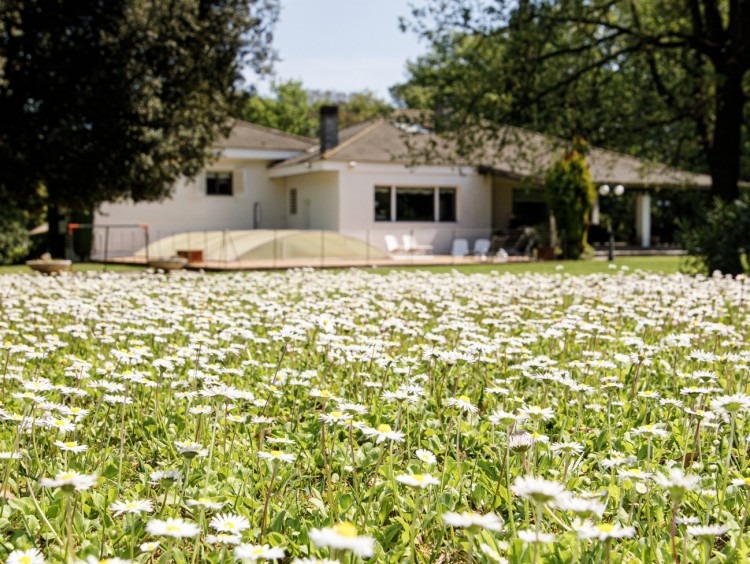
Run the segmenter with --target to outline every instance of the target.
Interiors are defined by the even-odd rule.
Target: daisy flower
[[[440,483],[438,479],[429,474],[403,474],[396,477],[396,481],[412,487],[417,487],[423,489],[432,485],[436,485]]]
[[[457,528],[484,528],[489,530],[498,531],[502,529],[504,522],[501,517],[493,513],[481,514],[474,512],[463,512],[461,513],[447,512],[442,514],[442,520],[446,525]]]
[[[534,444],[535,440],[531,433],[524,431],[508,435],[508,448],[515,452],[525,452]]]
[[[367,436],[376,436],[376,443],[379,444],[387,440],[391,440],[395,442],[403,442],[404,438],[404,433],[393,431],[389,424],[380,424],[376,428],[364,427],[363,431]]]
[[[119,516],[125,513],[135,514],[144,513],[151,513],[153,510],[153,505],[151,500],[134,500],[130,501],[117,501],[112,504],[109,509],[113,512],[115,516]]]
[[[231,514],[220,514],[215,516],[210,520],[209,525],[215,530],[219,532],[238,534],[249,528],[250,526],[248,519],[243,516]]]
[[[452,407],[456,407],[459,411],[471,413],[476,413],[478,410],[478,408],[472,404],[470,398],[462,394],[459,398],[449,398],[447,401],[447,405]]]
[[[67,492],[87,490],[97,482],[97,475],[86,475],[73,471],[62,472],[57,474],[54,479],[46,478],[40,479],[39,484],[42,487],[60,487]]]
[[[424,449],[419,449],[414,453],[418,459],[426,464],[430,465],[435,464],[436,460],[435,455],[431,451]]]
[[[146,542],[141,544],[139,547],[142,552],[147,553],[155,552],[159,547],[159,542],[157,541],[149,541],[151,542]]]
[[[217,510],[221,509],[225,504],[221,502],[216,502],[208,498],[201,497],[197,499],[190,499],[186,501],[186,504],[191,507],[198,507],[207,510]]]
[[[208,449],[203,448],[201,444],[195,442],[185,441],[187,442],[175,441],[175,446],[179,454],[183,455],[185,458],[190,459],[197,457],[204,457],[208,456]]]
[[[701,480],[699,476],[695,475],[687,475],[679,468],[674,467],[670,469],[669,476],[665,476],[661,474],[655,474],[652,479],[660,486],[668,491],[672,497],[678,499],[683,496],[686,492],[693,490],[699,485]]]
[[[555,534],[537,532],[532,530],[518,530],[517,533],[518,538],[525,543],[543,543],[541,544],[551,543],[555,541]]]
[[[11,552],[6,561],[6,564],[44,564],[45,559],[42,553],[35,548],[24,550],[15,550]]]
[[[291,453],[284,453],[279,450],[274,450],[270,452],[258,451],[258,457],[262,459],[269,460],[288,462],[294,462],[296,458],[296,455]]]
[[[270,560],[282,559],[285,555],[284,550],[278,547],[270,547],[269,545],[239,544],[234,550],[235,558],[245,561]]]
[[[221,533],[214,535],[207,535],[205,538],[205,542],[209,544],[224,544],[237,545],[241,543],[242,539],[240,535],[236,535],[225,533]]]
[[[530,499],[537,503],[545,503],[556,502],[566,495],[566,491],[563,485],[557,482],[550,481],[540,478],[530,476],[528,477],[518,477],[511,487],[511,491],[518,496]]]
[[[524,406],[519,409],[519,415],[536,422],[548,420],[554,418],[554,410],[551,408],[542,408],[538,406]]]
[[[351,551],[357,556],[364,558],[370,558],[374,553],[375,540],[373,538],[359,535],[355,525],[349,522],[341,522],[334,526],[320,529],[312,529],[308,536],[316,547],[329,547],[335,549],[342,549]]]
[[[728,531],[728,527],[721,525],[710,525],[704,526],[696,525],[694,526],[687,526],[686,529],[687,534],[694,537],[703,538],[710,538],[723,535]]]
[[[618,524],[606,523],[601,523],[594,525],[590,522],[585,522],[582,524],[574,527],[580,539],[597,539],[603,541],[612,538],[622,538],[635,536],[635,527],[623,527]]]
[[[150,474],[150,483],[153,485],[157,485],[164,482],[165,487],[179,481],[181,478],[181,471],[177,469],[173,469],[171,470],[159,470],[155,471]]]
[[[88,445],[80,445],[75,441],[68,441],[64,442],[58,440],[52,443],[63,451],[76,453],[80,453],[84,452],[88,449]]]
[[[147,523],[146,530],[150,535],[157,536],[167,536],[175,538],[183,538],[196,536],[200,533],[200,529],[195,523],[178,518],[169,518],[165,520],[153,519]]]
[[[711,409],[718,411],[732,414],[742,411],[746,411],[750,410],[750,396],[741,393],[739,394],[728,395],[717,397],[711,401]]]

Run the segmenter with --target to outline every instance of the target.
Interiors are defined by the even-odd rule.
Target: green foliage
[[[596,195],[584,154],[575,149],[571,149],[559,160],[552,165],[545,179],[545,183],[547,202],[551,213],[554,217],[557,231],[562,240],[563,248],[567,258],[578,259],[586,248],[586,234],[588,218]]]
[[[641,0],[626,3],[595,0],[590,2],[425,0],[405,27],[419,34],[431,45],[431,52],[409,65],[410,80],[392,91],[406,106],[432,110],[437,129],[455,133],[456,140],[469,150],[485,143],[501,124],[516,125],[566,138],[581,134],[592,143],[656,161],[712,174],[713,193],[728,201],[736,197],[740,170],[750,174],[750,156],[746,96],[750,63],[750,43],[741,39],[749,34],[750,19],[742,17],[742,10],[730,10],[728,1],[709,3],[672,0],[657,3]]]
[[[301,82],[292,80],[284,82],[276,82],[271,85],[272,96],[264,97],[255,95],[247,97],[238,116],[245,120],[260,125],[299,135],[312,137],[318,134],[320,107],[326,105],[339,105],[339,125],[345,127],[387,115],[392,111],[392,107],[369,91],[346,94],[331,92],[306,91]]]
[[[0,206],[0,264],[13,264],[26,256],[29,251],[31,244],[25,220],[25,214],[16,208],[9,206]]]
[[[50,206],[63,205],[69,209],[89,209],[103,202],[127,198],[137,201],[161,199],[168,196],[176,178],[195,175],[213,156],[211,148],[216,137],[225,130],[238,99],[236,92],[242,66],[246,61],[259,71],[272,56],[269,46],[270,32],[278,8],[275,0],[178,0],[167,3],[154,0],[79,0],[70,3],[53,0],[7,0],[0,9],[0,81],[0,170],[0,199],[24,204],[40,185],[45,185]]]
[[[706,273],[717,271],[732,274],[748,271],[748,259],[750,255],[750,195],[745,193],[738,199],[728,204],[717,198],[713,207],[708,210],[704,217],[691,220],[683,220],[680,224],[680,238],[683,246],[692,258],[691,266],[700,271]]]

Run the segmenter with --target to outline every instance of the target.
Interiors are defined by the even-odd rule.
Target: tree
[[[274,82],[271,87],[272,97],[252,95],[247,98],[239,115],[242,119],[260,125],[303,136],[315,136],[318,132],[320,107],[326,105],[339,105],[339,127],[345,127],[387,115],[392,111],[392,107],[369,91],[358,92],[349,94],[329,91],[313,91],[305,90],[301,82],[292,80],[283,82]]]
[[[300,81],[291,80],[284,82],[275,82],[271,84],[272,97],[262,97],[257,95],[249,96],[242,107],[240,117],[249,122],[302,136],[311,136],[315,134],[318,121],[311,108],[308,94],[304,89]]]
[[[103,202],[129,198],[135,201],[158,200],[168,196],[176,178],[193,176],[214,156],[211,147],[217,136],[227,131],[228,118],[236,106],[241,66],[246,62],[261,71],[272,57],[270,48],[271,28],[277,16],[277,0],[106,0],[4,0],[0,6],[0,139],[0,198],[23,206],[38,194],[48,205],[52,251],[62,255],[56,224],[62,210],[90,209]]]
[[[411,27],[430,41],[432,53],[409,67],[413,80],[395,90],[408,102],[420,96],[438,112],[437,125],[447,128],[514,122],[524,125],[543,122],[556,111],[562,115],[552,120],[553,127],[572,116],[572,123],[592,142],[599,143],[596,118],[614,121],[598,125],[608,134],[606,145],[617,143],[616,132],[630,139],[644,139],[647,131],[677,146],[676,134],[698,150],[713,180],[713,193],[727,201],[737,197],[741,152],[748,143],[742,115],[746,108],[747,71],[750,66],[750,1],[702,2],[698,0],[672,0],[656,3],[643,0],[618,1],[524,0],[520,2],[492,1],[431,0],[415,12]]]
[[[586,146],[582,139],[576,137],[571,148],[566,150],[564,156],[552,165],[545,178],[546,195],[549,209],[558,233],[562,240],[565,258],[578,259],[584,251],[587,245],[588,218],[596,198],[596,194],[585,158]]]

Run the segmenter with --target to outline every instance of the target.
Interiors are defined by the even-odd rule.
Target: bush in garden
[[[750,250],[750,202],[750,197],[747,193],[729,204],[717,198],[704,217],[680,222],[680,242],[691,257],[689,264],[697,270],[709,273],[717,270],[729,274],[737,274],[748,271],[748,254]]]
[[[554,163],[546,175],[545,184],[547,201],[550,212],[554,218],[557,231],[560,236],[565,258],[578,259],[587,247],[586,237],[588,225],[588,218],[596,196],[595,190],[585,158],[586,144],[581,138],[575,138],[571,148],[567,149],[563,157]]]
[[[12,264],[19,261],[28,254],[31,244],[26,223],[27,219],[25,213],[11,206],[0,206],[0,264]]]

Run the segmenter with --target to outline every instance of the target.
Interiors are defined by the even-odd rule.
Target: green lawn
[[[612,262],[595,260],[567,261],[550,261],[519,263],[465,265],[459,266],[430,266],[368,269],[368,271],[378,273],[385,273],[395,270],[424,270],[434,272],[449,272],[455,270],[465,273],[485,273],[494,271],[514,273],[549,273],[562,272],[575,275],[612,272],[609,266],[613,265],[619,268],[626,267],[632,271],[638,269],[650,272],[659,272],[667,274],[679,272],[681,267],[685,265],[686,257],[672,256],[649,256],[647,257],[621,257]]]
[[[661,272],[667,274],[678,272],[685,262],[685,257],[665,256],[652,256],[650,257],[624,257],[618,258],[612,263],[597,260],[577,261],[549,261],[525,263],[487,264],[466,265],[420,266],[371,268],[366,271],[376,273],[385,273],[397,270],[424,270],[434,272],[450,272],[454,270],[465,273],[484,273],[494,271],[516,273],[549,273],[562,272],[574,275],[582,275],[596,273],[612,272],[609,267],[613,264],[618,268],[626,267],[632,271],[638,269],[651,272]],[[104,265],[100,263],[81,263],[73,265],[74,272],[87,271],[143,271],[144,267],[125,265]],[[0,266],[0,274],[23,273],[32,273],[31,269],[24,265]]]

